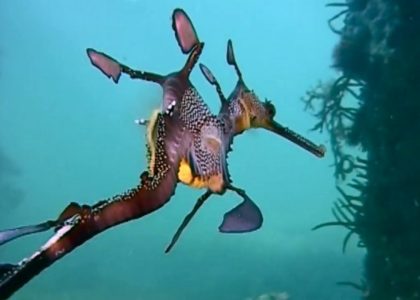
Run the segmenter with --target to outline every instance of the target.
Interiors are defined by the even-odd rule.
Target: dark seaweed
[[[349,1],[328,5],[338,10],[328,23],[340,39],[333,56],[333,66],[343,74],[333,84],[323,84],[308,93],[305,99],[308,106],[314,109],[319,120],[314,129],[319,130],[327,129],[330,135],[335,161],[337,184],[341,196],[334,204],[333,213],[336,221],[319,224],[316,228],[335,225],[345,227],[348,231],[343,244],[343,251],[352,235],[356,234],[360,240],[358,245],[366,249],[365,270],[361,283],[345,282],[338,283],[361,290],[363,299],[376,300],[398,299],[403,300],[420,299],[420,160],[416,157],[420,150],[420,0],[379,0]],[[348,98],[353,98],[355,105],[351,108],[344,106],[344,100]],[[348,154],[350,146],[357,147],[360,157]],[[343,20],[344,27],[337,29],[338,20]],[[315,102],[320,103],[320,107],[315,107]]]

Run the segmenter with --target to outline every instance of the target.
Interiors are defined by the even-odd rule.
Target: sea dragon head
[[[255,92],[247,87],[243,79],[242,74],[235,59],[232,42],[230,39],[227,46],[227,53],[226,57],[228,64],[234,67],[237,74],[238,78],[235,88],[229,96],[226,104],[229,108],[229,114],[233,119],[235,126],[235,133],[239,134],[248,129],[253,128],[265,128],[267,129],[272,127],[273,119],[276,112],[274,105],[269,101],[261,101]]]
[[[274,117],[276,113],[275,107],[270,100],[261,101],[253,90],[243,89],[237,94],[230,98],[234,100],[230,102],[230,106],[233,107],[231,114],[235,122],[235,133],[238,134],[250,128],[264,128],[272,131],[275,125]]]
[[[291,141],[315,155],[319,157],[323,157],[325,153],[325,147],[322,145],[317,145],[295,132],[277,122],[274,118],[276,114],[276,109],[274,105],[271,101],[267,100],[262,101],[253,90],[248,88],[244,81],[240,70],[236,61],[231,40],[229,40],[227,46],[227,53],[226,58],[228,64],[234,67],[238,78],[235,88],[227,98],[224,96],[219,83],[209,69],[204,65],[200,63],[200,68],[203,74],[210,83],[215,86],[221,100],[221,108],[219,114],[220,117],[231,122],[233,135],[238,135],[251,128],[263,128],[281,136]]]

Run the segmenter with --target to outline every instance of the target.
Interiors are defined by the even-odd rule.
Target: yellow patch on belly
[[[178,179],[185,184],[191,187],[200,189],[203,188],[208,188],[214,192],[220,192],[223,187],[223,178],[221,174],[213,175],[208,178],[204,178],[197,176],[193,176],[190,165],[188,163],[185,159],[181,159],[178,175]]]
[[[178,174],[178,179],[185,184],[190,186],[193,183],[194,179],[192,173],[191,168],[187,161],[184,159],[182,159],[180,163]]]

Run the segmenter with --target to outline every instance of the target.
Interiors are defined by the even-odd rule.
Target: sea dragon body
[[[228,42],[228,63],[235,66],[239,77],[238,85],[227,100],[222,94],[220,86],[208,68],[202,65],[201,69],[209,82],[215,86],[222,101],[221,109],[218,115],[213,115],[189,79],[190,74],[197,62],[205,44],[200,42],[190,19],[182,9],[175,9],[172,16],[172,24],[178,44],[184,54],[188,54],[188,58],[183,68],[179,71],[164,75],[134,70],[104,53],[88,48],[87,54],[92,64],[117,84],[122,74],[126,74],[135,79],[140,79],[157,83],[162,87],[163,93],[161,110],[154,112],[150,119],[138,122],[147,126],[146,134],[148,158],[148,169],[141,174],[139,185],[125,193],[92,205],[81,205],[71,202],[56,219],[39,224],[0,231],[0,245],[25,235],[54,228],[55,234],[34,254],[16,264],[0,264],[0,299],[6,299],[46,268],[96,235],[118,224],[142,217],[157,210],[170,200],[179,182],[195,188],[207,190],[198,200],[192,211],[187,215],[175,234],[166,252],[172,248],[191,219],[205,201],[213,194],[223,194],[228,190],[235,191],[244,201],[225,214],[219,229],[222,232],[248,232],[260,228],[263,220],[260,210],[244,191],[232,185],[227,166],[226,160],[235,136],[252,127],[263,127],[286,137],[319,156],[323,155],[322,149],[291,131],[286,130],[273,121],[275,109],[271,103],[260,101],[243,83],[239,70],[234,59],[232,45]]]

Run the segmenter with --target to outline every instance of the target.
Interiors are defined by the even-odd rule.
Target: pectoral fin
[[[219,231],[223,233],[242,233],[254,231],[258,229],[262,226],[263,221],[263,217],[261,212],[257,205],[246,195],[245,191],[237,188],[231,187],[227,188],[234,191],[244,199],[242,203],[226,213],[225,214],[222,223],[219,227]]]

